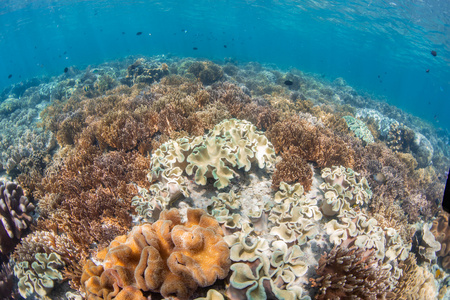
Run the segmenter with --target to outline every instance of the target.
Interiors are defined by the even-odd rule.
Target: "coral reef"
[[[218,65],[211,62],[193,62],[186,71],[193,75],[200,81],[205,85],[210,85],[222,78],[223,74],[222,68]]]
[[[89,254],[87,250],[79,247],[66,233],[58,234],[53,231],[34,231],[22,239],[20,243],[17,246],[12,256],[15,261],[20,263],[26,261],[31,265],[36,259],[35,253],[45,253],[49,254],[54,253],[58,255],[64,264],[64,270],[61,270],[65,278],[70,279],[70,283],[72,287],[77,288],[79,287],[79,279],[81,275],[82,266]]]
[[[384,298],[389,295],[393,287],[390,269],[381,264],[380,260],[375,257],[373,250],[368,250],[357,247],[354,243],[354,239],[346,239],[340,246],[332,248],[331,252],[322,256],[319,261],[319,265],[316,272],[319,278],[312,280],[313,285],[319,287],[319,292],[315,299],[373,299]]]
[[[151,84],[156,81],[159,81],[162,77],[167,76],[169,72],[167,64],[163,63],[158,67],[147,61],[143,58],[139,58],[132,64],[127,68],[127,75],[120,81],[124,84],[126,84],[129,86],[139,83]],[[101,84],[98,85],[102,86]]]
[[[32,220],[32,216],[31,215],[35,207],[24,194],[23,190],[20,186],[13,182],[7,182],[5,183],[0,181],[0,216],[2,225],[0,227],[0,249],[2,254],[8,254],[14,247],[29,226]]]
[[[0,126],[0,172],[19,183],[31,201],[37,201],[38,214],[32,214],[30,201],[18,206],[18,215],[9,211],[0,215],[12,222],[3,227],[18,226],[20,234],[1,236],[3,261],[13,259],[19,272],[32,274],[21,281],[21,292],[35,298],[48,296],[46,287],[35,283],[40,280],[48,288],[62,277],[74,290],[66,294],[67,299],[81,299],[80,291],[89,299],[205,298],[210,299],[308,299],[316,294],[318,298],[405,299],[426,299],[437,294],[430,271],[448,265],[447,218],[441,215],[430,225],[439,210],[450,153],[448,134],[366,94],[361,94],[338,78],[331,84],[325,79],[292,69],[287,72],[257,63],[238,64],[230,58],[226,64],[163,56],[149,58],[136,56],[80,70],[73,66],[60,76],[13,85],[0,94]],[[42,279],[32,265],[51,273],[54,266],[59,265],[55,280]],[[46,258],[57,254],[60,263],[42,267],[42,255]],[[0,292],[3,277],[10,278],[10,270],[5,266],[0,276]],[[6,278],[6,294],[18,298]],[[446,284],[442,276],[437,279],[441,286]],[[191,208],[204,208],[209,215]],[[35,125],[42,110],[40,127]],[[421,260],[418,267],[413,254]]]
[[[160,218],[157,222],[134,227],[132,231],[127,235],[117,237],[109,247],[98,253],[98,258],[102,260],[103,264],[97,266],[90,261],[85,265],[81,280],[88,299],[121,299],[126,296],[142,299],[149,291],[159,293],[164,297],[177,297],[177,299],[188,299],[198,286],[204,287],[212,285],[217,279],[222,279],[226,277],[230,268],[229,249],[222,236],[223,234],[217,222],[200,209],[188,209],[186,222],[182,222],[179,210],[173,209],[161,213]]]

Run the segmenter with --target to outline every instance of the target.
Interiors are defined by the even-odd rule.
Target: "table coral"
[[[127,235],[117,237],[107,248],[98,253],[98,258],[103,261],[103,265],[97,266],[90,261],[86,264],[82,278],[82,283],[88,299],[116,299],[126,291],[140,299],[149,292],[159,292],[165,297],[176,297],[180,299],[188,299],[198,286],[205,287],[213,284],[216,280],[225,278],[228,274],[230,263],[228,246],[223,239],[223,234],[217,221],[199,209],[188,209],[186,222],[182,222],[180,212],[176,209],[161,212],[160,218],[157,222],[134,227],[132,231]]]
[[[32,220],[31,214],[34,210],[34,206],[24,194],[23,190],[20,186],[13,182],[7,182],[5,183],[0,181],[0,218],[1,222],[0,229],[0,252],[4,254],[8,254],[19,240],[24,232],[28,227]]]

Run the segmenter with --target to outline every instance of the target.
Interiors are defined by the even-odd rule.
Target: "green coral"
[[[35,256],[36,261],[32,262],[30,268],[28,260],[17,263],[14,267],[14,274],[19,280],[18,284],[19,292],[22,297],[26,298],[36,293],[39,299],[48,299],[47,294],[53,289],[55,281],[59,281],[63,279],[61,272],[57,269],[64,266],[64,263],[59,255],[55,253],[36,253]]]
[[[367,143],[367,144],[374,143],[374,138],[372,134],[365,123],[362,121],[351,116],[344,116],[343,118],[346,122],[349,129],[355,133],[355,135]]]

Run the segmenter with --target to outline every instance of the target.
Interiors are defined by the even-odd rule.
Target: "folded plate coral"
[[[217,221],[200,209],[187,209],[187,221],[182,222],[180,212],[176,209],[162,211],[158,222],[134,227],[128,235],[119,236],[105,249],[98,253],[97,257],[103,261],[102,265],[96,265],[90,260],[85,266],[81,281],[86,294],[86,299],[124,299],[132,296],[141,299],[150,292],[160,293],[164,297],[175,297],[179,299],[188,299],[198,286],[205,287],[213,284],[216,280],[225,278],[229,272],[230,262],[228,244],[224,241],[222,231]]]
[[[334,166],[331,168],[324,168],[322,171],[322,177],[325,181],[319,186],[324,192],[324,196],[325,200],[323,201],[322,210],[325,215],[330,216],[340,214],[345,210],[349,210],[349,208],[355,204],[361,206],[368,203],[367,202],[372,198],[372,193],[365,177],[358,179],[359,173],[353,171],[352,169],[341,166]]]
[[[233,167],[242,168],[246,171],[250,170],[252,163],[256,163],[260,169],[273,164],[275,157],[275,152],[272,145],[262,133],[256,130],[256,127],[247,121],[233,119],[229,119],[217,124],[208,135],[191,138],[181,138],[169,141],[156,150],[152,158],[151,165],[151,175],[154,180],[162,181],[163,184],[170,181],[170,176],[167,176],[167,172],[176,168],[186,171],[187,175],[194,175],[194,179],[197,184],[206,185],[208,178],[215,178],[214,187],[221,189],[227,187],[234,176]],[[174,197],[169,196],[170,200]]]
[[[450,235],[449,216],[445,213],[441,213],[433,222],[433,224],[430,230],[436,238],[436,239],[441,245],[440,251],[435,252],[437,256],[442,258],[442,266],[447,269],[450,269]]]
[[[1,222],[0,229],[0,252],[7,255],[14,247],[21,237],[23,233],[28,227],[32,220],[31,214],[34,210],[34,206],[24,194],[23,190],[20,186],[13,182],[7,182],[5,183],[0,181],[0,218]]]
[[[48,299],[47,294],[53,289],[55,280],[57,281],[64,279],[61,273],[58,269],[63,267],[64,263],[59,255],[55,253],[48,254],[44,253],[36,253],[35,256],[36,260],[30,266],[28,261],[24,261],[19,263],[14,266],[14,273],[19,279],[18,288],[19,286],[19,292],[22,297],[27,298],[33,294],[37,294],[38,299]]]
[[[350,130],[354,132],[357,137],[358,137],[368,144],[372,143],[374,142],[374,138],[372,134],[365,123],[362,121],[351,116],[345,116],[343,117],[347,124]]]

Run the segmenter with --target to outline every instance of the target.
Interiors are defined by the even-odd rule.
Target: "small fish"
[[[441,273],[440,269],[437,269],[435,273],[435,279],[439,279],[441,274]]]
[[[437,52],[434,50],[432,50],[431,53],[435,58],[437,56]]]
[[[386,181],[386,178],[384,174],[380,172],[378,173],[377,173],[373,175],[373,179],[379,183],[382,184]]]
[[[136,34],[137,36],[142,35],[142,32],[137,32]]]
[[[429,73],[430,69],[428,69],[427,68],[426,73]]]
[[[197,47],[193,47],[193,50],[198,50],[198,48]]]
[[[224,45],[224,48],[227,48],[227,45]]]
[[[291,80],[288,80],[284,81],[285,86],[286,85],[289,86],[293,85],[293,82]]]
[[[69,67],[65,67],[64,69],[64,73],[67,73],[69,69],[67,68]]]
[[[8,77],[9,80],[12,76],[12,74],[9,74]]]
[[[378,75],[378,78],[380,78],[380,75]]]

